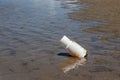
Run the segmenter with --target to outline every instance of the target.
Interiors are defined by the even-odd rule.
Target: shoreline
[[[86,8],[81,11],[78,11],[69,13],[70,18],[74,20],[82,20],[80,19],[87,20],[100,20],[107,21],[108,24],[104,25],[99,25],[92,28],[85,29],[86,32],[93,33],[106,33],[111,35],[109,36],[104,36],[100,39],[109,40],[109,39],[116,40],[120,40],[120,26],[119,28],[120,24],[120,14],[119,16],[120,12],[120,9],[119,4],[120,6],[120,1],[114,0],[115,1],[111,0],[91,0],[93,1],[87,0],[82,0],[78,1],[78,3],[73,3],[76,4],[90,4],[90,6]]]

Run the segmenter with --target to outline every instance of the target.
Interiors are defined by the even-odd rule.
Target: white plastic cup
[[[82,58],[86,56],[86,52],[88,51],[81,46],[75,42],[71,40],[64,35],[62,39],[60,41],[65,47],[68,52],[69,52],[71,56],[76,56],[74,57]]]

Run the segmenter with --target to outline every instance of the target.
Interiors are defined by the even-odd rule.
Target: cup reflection
[[[87,59],[86,58],[82,58],[80,59],[72,57],[68,57],[66,61],[61,65],[61,67],[64,73],[65,73],[75,68],[77,68],[81,65],[84,65],[86,63]]]

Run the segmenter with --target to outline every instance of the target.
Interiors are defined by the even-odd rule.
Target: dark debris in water
[[[10,68],[9,69],[10,72],[14,72],[14,70]]]
[[[27,66],[28,64],[29,63],[25,62],[21,64],[24,66]]]

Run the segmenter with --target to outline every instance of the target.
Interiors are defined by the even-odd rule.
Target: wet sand
[[[120,9],[119,4],[120,6],[120,1],[116,0],[112,1],[114,0],[90,0],[92,1],[88,0],[80,0],[80,2],[74,4],[88,4],[88,7],[79,12],[80,11],[75,12],[71,12],[70,14],[70,18],[71,18],[75,20],[82,20],[80,19],[89,20],[101,20],[106,22],[107,24],[103,26],[97,26],[93,28],[86,29],[85,31],[93,33],[100,33],[98,32],[105,33],[109,33],[112,35],[108,36],[104,36],[100,39],[107,39],[107,40],[109,39],[120,40],[120,26],[119,28],[120,24]]]
[[[115,37],[114,41],[112,38],[108,39],[102,36],[110,36],[111,38],[111,34],[107,33],[98,33],[101,32],[97,30],[96,26],[104,26],[99,28],[101,29],[105,29],[104,25],[104,21],[110,25],[110,23],[106,18],[106,20],[94,18],[89,18],[89,21],[85,16],[89,16],[88,15],[85,11],[84,16],[80,16],[82,15],[80,11],[84,12],[84,11],[89,10],[91,10],[91,7],[87,9],[86,9],[89,4],[88,2],[87,6],[85,1],[85,3],[81,2],[75,2],[78,0],[56,0],[58,1],[52,0],[0,0],[0,80],[119,80],[120,78],[120,68],[119,70],[120,62],[120,54],[119,44],[120,42]],[[63,35],[67,35],[69,38],[74,40],[80,44],[85,48],[88,50],[88,57],[80,60],[72,57],[65,51],[63,47],[60,46],[59,41],[62,37]],[[70,20],[68,13],[72,13],[71,18]],[[79,15],[76,14],[76,11],[79,12]],[[80,18],[82,17],[83,19]],[[119,18],[114,18],[117,19]],[[105,32],[107,31],[102,31]]]
[[[97,72],[92,80],[109,80],[113,78],[113,80],[120,79],[120,69],[116,67],[120,66],[118,61],[120,60],[120,47],[119,49],[120,43],[120,9],[119,4],[120,6],[120,1],[116,0],[80,0],[74,3],[69,3],[72,4],[80,5],[82,4],[87,5],[81,10],[70,12],[69,15],[70,18],[77,21],[81,21],[86,22],[90,20],[103,22],[103,24],[99,25],[94,25],[83,30],[89,33],[93,33],[90,35],[94,34],[99,35],[98,37],[100,38],[97,40],[103,43],[96,43],[96,46],[94,46],[94,47],[93,51],[90,51],[91,54],[95,54],[93,58],[94,58],[96,62],[95,63],[99,65],[95,68],[97,70],[90,70],[92,75],[95,72]],[[109,67],[112,66],[111,70],[114,67],[115,73],[113,72],[109,69],[104,67],[99,64],[104,64],[104,63],[109,65]],[[115,69],[115,63],[118,62]],[[114,57],[114,59],[113,59],[109,57]],[[101,46],[100,45],[102,44],[102,46],[100,47],[97,46]],[[111,46],[111,49],[106,49],[108,48],[110,48]],[[117,61],[113,62],[115,61],[113,60],[119,60]],[[108,73],[104,73],[107,71],[108,71]],[[95,55],[99,55],[100,56],[95,56]],[[94,43],[91,44],[94,45]],[[90,67],[89,67],[89,68],[93,69]],[[95,47],[97,48],[96,50]],[[100,49],[99,51],[98,48]],[[101,54],[96,54],[99,53]],[[99,73],[100,70],[100,75]],[[89,24],[88,26],[90,26]],[[83,27],[85,27],[84,25]],[[116,72],[117,74],[115,74]],[[106,45],[106,48],[105,47]],[[117,76],[118,75],[118,78]]]

